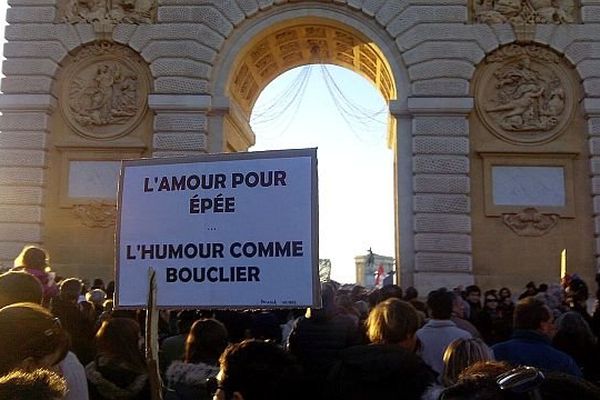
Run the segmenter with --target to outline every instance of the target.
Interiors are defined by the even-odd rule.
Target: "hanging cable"
[[[387,113],[385,106],[376,111],[372,111],[353,102],[348,98],[337,83],[326,65],[321,65],[321,71],[325,84],[333,102],[342,118],[346,123],[353,135],[361,142],[366,143],[368,139],[374,139],[369,135],[365,135],[366,132],[383,132],[383,128],[386,123],[377,117]]]
[[[271,102],[253,111],[250,123],[254,131],[269,131],[280,132],[276,135],[267,139],[271,140],[279,137],[285,133],[293,122],[304,97],[309,80],[312,73],[312,65],[300,68],[300,72],[289,85],[289,86],[273,97]]]
[[[281,137],[289,128],[296,116],[306,92],[309,81],[312,75],[314,64],[303,66],[289,85],[276,95],[271,97],[271,101],[266,104],[262,104],[254,109],[250,121],[252,128],[258,132],[277,132],[276,136],[264,138],[270,140]],[[388,114],[385,104],[380,110],[371,110],[350,100],[335,79],[327,64],[318,64],[321,75],[331,99],[339,114],[355,137],[363,143],[375,138],[370,133],[382,133],[387,122],[382,116]],[[376,137],[378,141],[381,137]]]
[[[333,99],[341,99],[338,103],[343,105],[343,111],[352,111],[352,113],[348,116],[352,118],[357,118],[361,121],[369,120],[381,124],[385,124],[377,117],[388,112],[387,111],[385,105],[381,108],[379,110],[373,111],[359,105],[351,101],[345,94],[335,80],[327,65],[323,64],[321,66],[321,70],[328,88]]]

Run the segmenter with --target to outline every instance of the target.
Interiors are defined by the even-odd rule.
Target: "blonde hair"
[[[420,318],[416,310],[410,303],[395,298],[391,298],[376,305],[369,315],[366,322],[368,337],[372,343],[394,344],[402,342],[413,335],[420,326]]]
[[[444,365],[444,371],[442,377],[442,382],[446,387],[456,383],[461,372],[466,368],[479,361],[494,361],[494,356],[493,352],[480,338],[470,338],[468,339],[459,339],[455,340],[448,345],[444,353],[443,359]]]

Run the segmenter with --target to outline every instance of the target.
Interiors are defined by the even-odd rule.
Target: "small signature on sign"
[[[260,304],[263,305],[275,305],[279,304],[284,305],[296,305],[298,301],[294,300],[283,300],[278,302],[276,299],[260,299]]]

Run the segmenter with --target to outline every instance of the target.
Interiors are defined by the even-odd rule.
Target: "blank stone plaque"
[[[69,174],[68,197],[73,198],[87,198],[110,199],[116,199],[117,185],[121,162],[119,161],[69,161]]]
[[[493,166],[492,171],[493,193],[493,205],[527,206],[535,206],[564,207],[566,202],[565,189],[564,167],[555,166]]]

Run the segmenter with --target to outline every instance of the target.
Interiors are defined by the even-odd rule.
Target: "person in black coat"
[[[86,373],[90,395],[90,400],[146,400],[151,398],[148,369],[146,365],[145,359],[138,346],[138,342],[140,338],[140,327],[134,319],[116,317],[104,322],[96,335],[97,354],[95,360],[86,366]]]
[[[338,312],[336,304],[334,287],[324,283],[322,291],[323,308],[319,310],[312,310],[304,317],[299,318],[289,337],[289,350],[298,360],[304,369],[308,384],[316,390],[323,386],[323,382],[329,371],[338,359],[341,351],[351,346],[361,343],[361,336],[357,321],[346,314]]]

